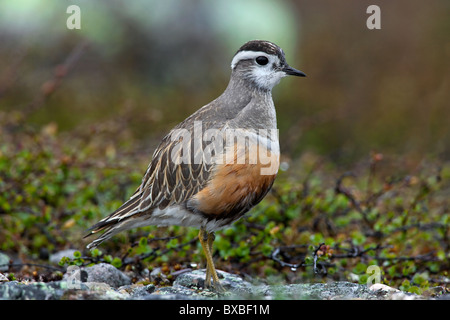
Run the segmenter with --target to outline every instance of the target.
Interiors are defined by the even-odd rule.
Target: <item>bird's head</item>
[[[236,53],[233,58],[231,63],[232,77],[239,77],[243,79],[259,89],[266,91],[270,91],[285,76],[289,75],[305,77],[306,75],[302,72],[289,66],[286,61],[284,51],[278,46],[268,41],[257,40],[253,40],[244,44]]]

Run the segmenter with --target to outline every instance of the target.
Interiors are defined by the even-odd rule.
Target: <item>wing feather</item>
[[[182,204],[205,187],[211,176],[212,169],[212,165],[204,162],[197,164],[189,164],[180,162],[182,156],[180,145],[183,141],[179,139],[172,141],[170,132],[162,141],[154,153],[151,161],[147,169],[140,185],[130,199],[119,208],[108,216],[103,219],[89,229],[91,235],[104,229],[106,232],[101,237],[93,242],[90,247],[95,246],[116,233],[109,230],[115,228],[122,230],[118,224],[123,223],[131,217],[137,214],[147,214],[151,215],[152,209],[156,208],[163,209],[174,204]]]
[[[192,166],[180,160],[187,158],[182,149],[183,138],[175,134],[179,129],[186,130],[193,136],[195,120],[202,120],[204,128],[223,128],[225,121],[216,121],[217,106],[214,101],[197,111],[174,128],[169,134],[164,137],[154,153],[139,187],[129,200],[114,212],[100,221],[89,229],[90,234],[103,230],[103,234],[87,247],[92,248],[121,231],[138,226],[141,222],[145,223],[145,219],[152,214],[154,208],[164,209],[169,206],[177,204],[183,205],[192,197],[205,188],[212,176],[214,167],[211,163],[203,161],[199,164]],[[192,140],[188,150],[194,150],[198,154],[191,155],[191,160],[204,159],[204,155],[199,155],[205,148],[205,142],[202,141],[203,149],[194,148],[194,144]],[[247,104],[249,100],[241,102]],[[130,220],[133,216],[136,220]]]

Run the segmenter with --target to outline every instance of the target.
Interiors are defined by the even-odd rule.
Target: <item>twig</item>
[[[170,237],[166,237],[154,238],[150,238],[152,239],[147,238],[147,244],[154,241],[166,241],[179,238],[182,236],[172,236]],[[121,257],[122,261],[126,258],[127,258],[130,252],[128,249],[127,252]],[[130,248],[132,248],[139,245],[139,241],[136,241],[131,244]],[[146,257],[143,258],[141,256],[140,259],[145,259],[151,256],[151,255],[145,254],[149,256],[141,255]],[[158,248],[154,250],[151,252],[155,252],[160,249]]]
[[[174,239],[180,238],[182,236],[168,236],[170,237],[151,238],[147,238],[147,244],[151,242],[158,241],[168,241]],[[139,245],[139,241],[136,241],[131,244],[131,246],[132,248],[138,245]]]
[[[317,262],[319,257],[329,250],[329,246],[325,245],[325,243],[320,243],[316,250],[314,250],[313,257],[313,267],[314,273],[319,274],[321,273],[325,275],[327,274],[327,270],[325,265],[323,263],[319,263],[320,267],[321,265],[321,269],[320,271],[317,267],[318,263]]]
[[[297,245],[299,246],[278,247],[273,250],[271,254],[271,259],[279,263],[283,267],[288,267],[292,269],[296,269],[300,267],[304,267],[309,265],[304,262],[304,259],[300,262],[295,264],[286,262],[281,260],[278,256],[279,256],[282,248],[287,248],[291,249],[296,248],[301,248],[308,247],[305,245]],[[318,262],[318,257],[320,256],[319,251],[323,249],[324,243],[322,243],[314,250],[313,257],[313,267],[314,273],[319,274],[327,274],[326,265]],[[321,267],[320,271],[317,266]]]
[[[0,267],[6,266],[11,267],[17,267],[30,266],[39,267],[52,270],[61,271],[65,271],[65,268],[50,266],[51,265],[47,265],[32,263],[9,263],[5,264],[0,264]]]
[[[183,247],[187,245],[191,245],[197,241],[196,237],[186,243],[182,243],[178,245],[171,248],[167,248],[160,253],[159,256],[161,256],[173,250],[177,251],[181,249]],[[156,248],[150,252],[136,256],[132,259],[130,260],[142,260],[147,259],[151,257],[157,257],[158,255],[156,252],[161,248]],[[123,262],[123,265],[127,265],[133,263],[131,262]],[[129,250],[122,259],[122,261],[128,256]],[[175,238],[179,238],[177,237],[169,237],[166,239]],[[164,239],[166,238],[162,238],[160,239]]]
[[[57,65],[54,70],[53,77],[47,81],[42,85],[40,94],[22,111],[26,114],[30,114],[34,112],[44,105],[44,104],[60,85],[63,79],[69,72],[80,58],[86,49],[88,45],[88,41],[83,41],[76,46],[62,64]]]
[[[288,247],[276,247],[272,252],[270,256],[271,259],[277,262],[283,267],[289,267],[295,269],[300,268],[298,267],[306,266],[306,264],[304,262],[304,260],[301,262],[297,264],[288,263],[283,261],[279,258],[278,257],[282,248],[286,248]],[[306,247],[306,245],[302,245],[298,246],[291,246],[288,248],[304,247]]]
[[[374,247],[370,247],[363,250],[361,250],[356,246],[353,247],[349,249],[345,248],[340,248],[342,247],[336,246],[332,249],[335,250],[341,250],[349,252],[345,254],[333,254],[333,258],[341,259],[344,258],[350,258],[363,257],[367,252],[372,251],[378,251],[387,248],[392,248],[391,244],[386,246],[377,245]]]
[[[351,172],[346,172],[337,179],[335,188],[335,192],[338,194],[342,194],[349,200],[350,200],[354,208],[362,215],[363,219],[368,226],[372,229],[373,226],[371,221],[368,219],[366,211],[362,209],[360,202],[357,200],[355,198],[351,192],[342,186],[343,179],[350,176],[355,178],[355,175]]]
[[[408,257],[407,256],[391,257],[381,257],[377,256],[373,257],[374,259],[382,261],[391,261],[395,260],[402,261],[408,261],[417,260],[425,262],[437,261],[438,259],[432,255],[436,254],[435,253],[435,251],[433,251],[426,253],[426,254]]]

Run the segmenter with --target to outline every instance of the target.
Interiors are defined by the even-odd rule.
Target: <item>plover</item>
[[[304,73],[291,67],[287,64],[283,50],[278,46],[268,41],[254,40],[246,43],[236,52],[231,63],[231,76],[228,86],[219,97],[198,110],[170,131],[163,139],[155,151],[140,185],[130,199],[112,213],[91,227],[89,235],[104,231],[99,237],[89,244],[86,248],[92,248],[121,231],[133,228],[150,225],[164,226],[175,225],[199,228],[198,236],[206,257],[206,272],[205,287],[211,287],[211,277],[214,289],[222,292],[223,288],[220,282],[212,259],[212,247],[215,236],[214,232],[228,226],[237,220],[263,199],[272,186],[279,167],[279,147],[275,108],[271,93],[273,87],[284,77],[288,75],[305,77]]]

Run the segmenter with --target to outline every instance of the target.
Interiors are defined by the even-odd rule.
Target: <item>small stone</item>
[[[397,289],[386,285],[384,284],[376,283],[369,287],[369,290],[374,291],[382,291],[390,293],[395,292],[399,292],[401,291]]]
[[[122,286],[131,284],[131,279],[126,275],[112,265],[104,263],[101,263],[90,267],[80,268],[75,266],[71,266],[68,271],[64,276],[68,282],[72,283],[76,286],[77,282],[87,285],[89,287],[94,283],[101,283],[106,284],[114,288]]]
[[[432,287],[424,291],[423,294],[426,297],[441,297],[447,295],[449,291],[448,290],[448,289],[443,286],[434,286],[436,287]]]
[[[59,251],[53,254],[50,254],[49,260],[51,263],[58,264],[63,257],[67,257],[71,259],[74,259],[74,252],[78,251],[74,249],[67,249],[65,250]]]
[[[5,282],[9,281],[7,277],[1,273],[0,274],[0,282]]]
[[[8,271],[9,267],[8,265],[10,261],[10,257],[5,254],[0,252],[0,272],[4,272]]]
[[[150,277],[153,278],[159,277],[161,273],[161,270],[163,270],[159,267],[158,267],[154,269],[150,272]]]
[[[123,286],[117,289],[118,293],[125,293],[129,295],[133,299],[141,299],[141,298],[153,293],[156,289],[155,285],[153,284],[144,285],[140,284],[139,285],[135,284]]]

